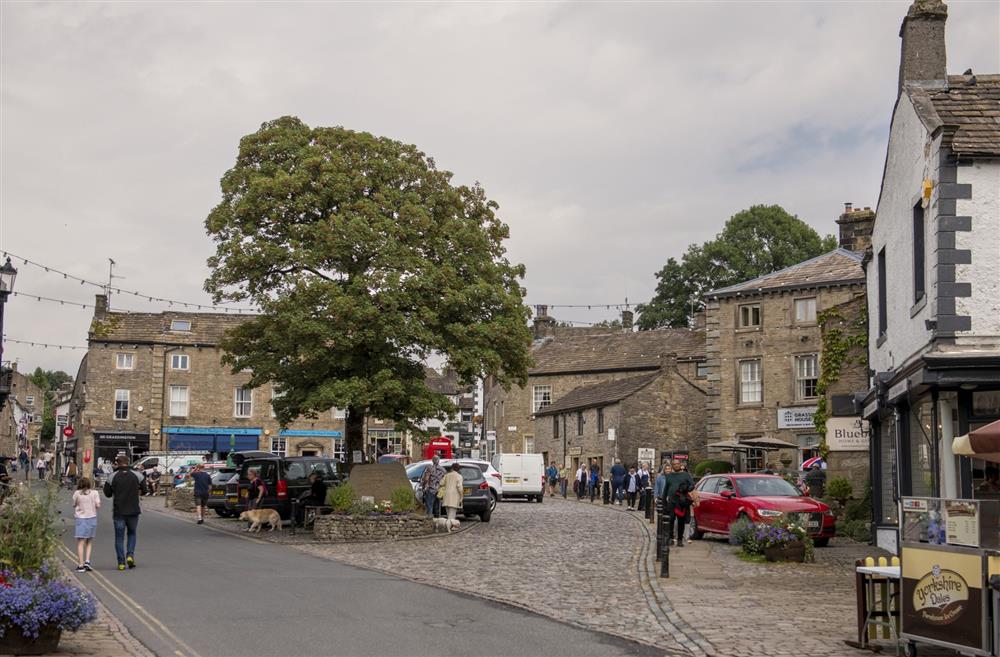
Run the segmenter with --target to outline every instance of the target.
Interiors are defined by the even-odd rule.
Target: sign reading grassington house
[[[826,427],[826,443],[830,451],[869,451],[869,423],[856,417],[832,417],[827,420]]]

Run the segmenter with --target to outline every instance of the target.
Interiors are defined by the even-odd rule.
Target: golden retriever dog
[[[271,531],[279,530],[282,526],[282,522],[277,511],[270,509],[246,510],[240,514],[239,519],[251,523],[246,531],[260,533],[263,523],[268,523],[271,527]]]

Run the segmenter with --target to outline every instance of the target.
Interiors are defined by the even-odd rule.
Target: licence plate
[[[211,495],[216,496],[224,496],[226,492],[222,491],[213,491],[212,490]]]
[[[807,526],[811,529],[818,529],[820,526],[820,522],[815,520],[810,520]]]
[[[519,483],[519,479],[516,477],[505,477],[504,480],[505,483],[512,483],[514,484]]]
[[[471,494],[472,490],[471,488],[465,488],[463,489],[464,495],[468,495]]]

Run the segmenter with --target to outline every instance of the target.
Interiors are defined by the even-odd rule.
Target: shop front
[[[876,377],[877,386],[866,396],[863,417],[871,422],[870,469],[876,542],[882,548],[898,555],[900,546],[899,503],[903,497],[935,497],[976,500],[1000,500],[1000,472],[995,465],[977,457],[957,455],[953,448],[954,439],[1000,419],[1000,360],[992,358],[971,358],[967,356],[925,355],[916,365],[891,376]]]
[[[231,427],[163,427],[162,432],[166,439],[165,443],[167,451],[176,452],[193,452],[212,453],[216,459],[224,459],[229,452],[236,451],[259,450],[260,446],[261,428]]]
[[[346,461],[345,443],[342,432],[333,430],[281,430],[277,436],[271,436],[269,448],[272,453],[287,456],[319,456],[336,458],[342,462]]]
[[[127,456],[130,463],[150,449],[150,436],[148,432],[131,432],[97,429],[93,433],[95,465],[99,466],[106,464],[113,464],[116,458],[121,455]]]

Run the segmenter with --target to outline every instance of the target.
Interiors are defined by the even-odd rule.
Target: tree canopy
[[[420,419],[443,418],[454,410],[447,397],[426,388],[423,363],[433,354],[442,354],[464,383],[492,374],[505,386],[526,383],[530,341],[527,307],[523,303],[523,266],[509,263],[503,243],[509,228],[496,217],[497,206],[479,186],[452,185],[450,172],[437,169],[433,160],[412,145],[338,127],[310,127],[295,117],[281,117],[242,139],[236,163],[221,179],[222,199],[204,223],[216,246],[205,287],[217,301],[252,301],[262,313],[227,333],[222,342],[224,360],[234,371],[249,370],[251,388],[271,382],[281,392],[272,405],[282,425],[300,416],[312,417],[333,407],[346,408],[347,457],[362,447],[364,420],[368,415],[395,422],[398,428],[415,430]]]
[[[45,370],[37,366],[33,373],[27,377],[44,391],[43,418],[41,433],[43,440],[47,441],[51,439],[55,432],[55,419],[54,410],[55,392],[62,384],[72,381],[74,377],[63,371]]]
[[[661,327],[683,327],[688,325],[688,318],[706,292],[748,280],[788,267],[836,248],[837,242],[833,235],[822,237],[807,224],[777,205],[755,205],[732,216],[715,238],[700,245],[691,244],[680,261],[671,257],[660,271],[655,274],[658,281],[654,297],[648,303],[637,306],[639,314],[638,327],[643,330]]]

